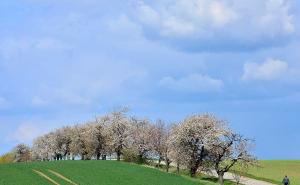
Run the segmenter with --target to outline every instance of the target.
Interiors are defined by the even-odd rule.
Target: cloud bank
[[[194,92],[203,92],[218,91],[222,89],[223,85],[223,81],[218,79],[215,79],[211,77],[206,75],[196,74],[190,74],[190,75],[177,79],[176,79],[172,77],[164,77],[164,78],[160,80],[159,84],[160,86],[171,90],[196,93]]]
[[[199,51],[206,50],[213,51],[236,50],[244,50],[255,49],[269,45],[282,44],[282,41],[293,35],[295,31],[295,26],[291,9],[292,1],[280,0],[248,0],[244,1],[234,0],[227,0],[223,1],[215,0],[189,0],[191,1],[179,0],[172,1],[166,0],[156,0],[151,2],[140,1],[136,6],[136,12],[133,17],[144,29],[145,35],[151,38],[159,40],[168,43],[177,44],[179,48],[191,51]]]
[[[269,58],[271,59],[268,59],[264,62],[260,64],[258,63],[245,63],[244,66],[244,73],[242,77],[242,79],[246,81],[255,80],[261,80],[266,81],[275,80],[280,78],[287,74],[288,70],[288,64],[285,62],[280,60]]]

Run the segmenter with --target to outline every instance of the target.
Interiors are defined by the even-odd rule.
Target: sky
[[[0,154],[10,151],[17,143],[31,143],[34,138],[53,129],[92,120],[97,116],[111,111],[120,106],[130,106],[130,114],[155,120],[163,119],[168,123],[179,121],[190,115],[198,113],[212,113],[227,121],[234,130],[256,141],[255,154],[259,159],[300,159],[300,30],[300,0],[135,0],[1,0],[0,7]]]

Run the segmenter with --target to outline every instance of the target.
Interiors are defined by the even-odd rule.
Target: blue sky
[[[300,13],[299,8],[300,2],[295,0],[163,0],[113,0],[107,1],[91,0],[4,0],[0,2],[0,96],[0,154],[8,151],[16,144],[20,142],[30,143],[36,136],[58,127],[79,123],[123,105],[131,107],[131,114],[153,119],[162,118],[168,122],[177,121],[193,113],[211,112],[230,122],[231,127],[248,137],[257,139],[255,153],[260,159],[300,159],[300,127],[299,122],[300,114],[300,34],[299,29]]]

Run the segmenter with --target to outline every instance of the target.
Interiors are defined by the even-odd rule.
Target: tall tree
[[[175,143],[178,143],[177,150],[180,151],[180,155],[183,160],[189,168],[191,177],[195,177],[196,173],[199,168],[203,163],[206,156],[207,158],[209,148],[213,140],[218,136],[220,131],[222,127],[222,121],[213,116],[214,115],[205,114],[203,115],[194,115],[186,118],[186,119],[173,129],[172,137]]]
[[[30,147],[25,144],[18,144],[13,150],[13,152],[15,156],[15,160],[13,161],[18,162],[26,162],[31,160],[31,151]]]
[[[99,160],[102,154],[104,160],[109,150],[108,143],[109,137],[108,125],[108,117],[106,116],[103,117],[97,118],[95,123],[94,126],[92,133],[94,144],[96,159]]]
[[[88,155],[87,147],[87,143],[86,136],[88,135],[87,131],[87,127],[84,125],[75,125],[72,130],[71,141],[72,139],[70,146],[70,150],[73,156],[72,155],[73,160],[75,156],[80,156],[81,160],[87,159],[87,153]]]
[[[33,158],[36,160],[40,160],[47,161],[51,159],[51,153],[49,144],[47,136],[49,135],[47,134],[42,136],[41,136],[37,138],[33,141],[33,148],[32,146]]]
[[[249,139],[243,137],[242,135],[234,133],[229,130],[224,130],[223,134],[216,138],[213,143],[209,153],[209,161],[212,165],[213,169],[217,172],[219,180],[219,184],[222,185],[224,184],[224,174],[230,170],[235,164],[243,165],[243,166],[255,164],[256,160],[254,156],[250,154],[250,150],[253,142]]]
[[[179,131],[179,130],[175,128],[179,125],[173,124],[175,125],[171,125],[168,130],[166,136],[167,144],[164,153],[166,165],[167,172],[168,172],[170,163],[172,162],[176,163],[176,169],[178,174],[180,170],[180,165],[184,162],[184,158],[182,156],[183,151],[179,151],[183,149],[181,146],[180,140],[177,138],[178,134],[177,132]]]
[[[108,133],[106,123],[107,119],[104,117],[100,117],[102,118],[97,118],[96,121],[88,123],[85,124],[86,128],[86,133],[87,133],[85,137],[86,147],[89,158],[95,157],[98,161],[101,157],[104,159],[108,150]]]
[[[120,161],[121,157],[121,156],[123,153],[124,148],[126,148],[126,142],[127,144],[130,129],[129,126],[129,121],[126,115],[127,111],[129,111],[125,108],[120,109],[122,110],[115,111],[108,115],[109,123],[110,121],[109,128],[109,132],[110,140],[109,138],[110,146],[117,156],[117,160]]]
[[[61,144],[62,142],[61,149],[61,153],[63,157],[69,159],[71,152],[70,146],[72,141],[71,138],[72,132],[72,128],[68,126],[64,127],[60,129],[59,130],[60,134]]]
[[[164,160],[164,156],[167,145],[167,131],[166,124],[161,120],[157,120],[155,124],[153,125],[151,125],[151,138],[150,138],[153,151],[157,153],[158,157],[158,168],[160,165],[162,160]]]
[[[131,132],[130,137],[132,142],[131,145],[132,150],[136,152],[138,158],[137,162],[141,163],[145,162],[147,153],[148,152],[151,150],[151,139],[152,135],[151,124],[148,119],[140,119],[132,118],[131,121]]]

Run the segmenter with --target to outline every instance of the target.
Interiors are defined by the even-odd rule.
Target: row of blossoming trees
[[[247,165],[255,162],[255,158],[249,153],[250,149],[253,144],[252,141],[232,131],[224,120],[219,119],[210,114],[202,114],[190,116],[176,124],[166,124],[159,119],[156,123],[152,123],[147,119],[139,119],[135,117],[127,116],[126,110],[120,110],[97,118],[93,121],[70,127],[64,127],[39,137],[34,142],[32,148],[32,158],[35,160],[48,160],[77,159],[87,160],[94,159],[106,159],[107,156],[115,156],[118,161],[122,159],[133,162],[143,163],[150,159],[156,158],[158,167],[163,162],[168,170],[171,164],[178,169],[185,168],[189,170],[192,177],[199,171],[213,170],[218,174],[220,184],[223,184],[223,179],[224,173],[228,171],[235,165]]]

